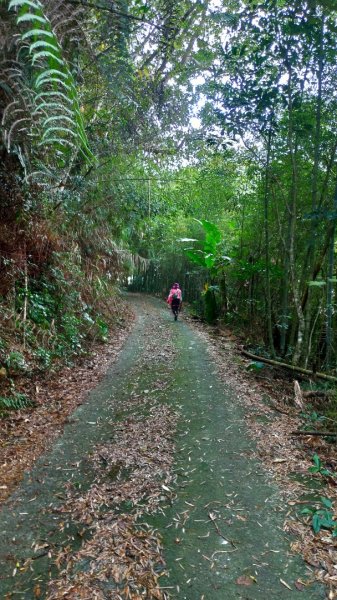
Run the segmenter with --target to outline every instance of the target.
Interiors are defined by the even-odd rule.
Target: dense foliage
[[[0,5],[1,51],[0,113],[1,123],[0,212],[1,363],[8,373],[11,352],[17,352],[25,363],[35,357],[48,368],[58,357],[84,351],[86,337],[107,337],[111,297],[116,297],[118,287],[132,275],[134,288],[165,295],[172,280],[179,280],[196,313],[214,322],[218,318],[242,329],[250,343],[264,352],[313,369],[336,370],[336,318],[335,231],[337,200],[336,74],[337,12],[331,0],[225,0],[201,3],[188,0],[162,2],[87,0],[1,0]],[[120,319],[117,300],[113,318]]]
[[[203,99],[201,132],[205,135],[203,149],[199,146],[195,155],[193,189],[186,192],[185,215],[208,218],[219,226],[223,234],[217,262],[206,274],[204,296],[209,296],[209,285],[217,302],[217,316],[244,327],[254,345],[264,345],[270,354],[285,357],[292,362],[316,369],[335,369],[336,359],[333,333],[336,329],[335,306],[335,228],[337,199],[335,95],[336,13],[329,2],[267,2],[245,3],[226,5],[227,12],[215,15],[223,24],[223,33],[213,44],[209,65],[199,89]],[[186,229],[186,236],[194,239],[194,226]],[[177,176],[188,179],[184,168]]]

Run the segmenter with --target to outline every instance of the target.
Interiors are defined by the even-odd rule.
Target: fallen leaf
[[[243,576],[238,577],[236,581],[237,584],[240,585],[248,586],[252,585],[253,581],[251,577],[245,575],[241,575]]]
[[[290,590],[292,589],[284,580],[280,578],[280,582],[287,588]]]
[[[297,590],[302,591],[306,588],[305,587],[303,583],[299,580],[296,580],[294,584]]]

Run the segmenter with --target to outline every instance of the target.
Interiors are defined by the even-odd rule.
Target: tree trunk
[[[289,270],[290,258],[289,254],[291,230],[291,223],[292,217],[288,207],[286,209],[288,214],[287,221],[286,247],[284,249],[283,273],[282,284],[281,313],[280,343],[280,350],[281,356],[284,356],[286,352],[286,343],[289,326],[289,278]]]
[[[332,326],[333,316],[333,282],[332,282],[334,267],[334,253],[335,239],[336,217],[334,217],[331,234],[329,248],[328,259],[327,282],[327,294],[326,317],[326,368],[329,369],[331,364],[333,349],[332,345],[333,341],[333,330]],[[337,181],[334,194],[333,211],[336,212],[337,208]]]
[[[323,58],[324,54],[323,40],[324,38],[324,17],[322,17],[319,35],[317,54],[317,93],[316,116],[314,143],[314,161],[312,173],[311,207],[312,215],[309,240],[308,241],[308,250],[303,270],[304,279],[308,279],[307,268],[312,271],[313,267],[312,263],[315,253],[318,229],[318,218],[314,216],[318,208],[318,179],[320,155],[321,133],[322,101],[322,83],[324,64]],[[310,334],[312,318],[312,309],[310,301],[308,301],[305,312],[305,331],[304,336],[305,340],[306,362],[308,362],[308,356],[309,350],[308,346]],[[310,300],[310,295],[307,299]]]
[[[24,292],[23,315],[23,342],[24,350],[26,347],[26,325],[28,309],[28,273],[27,254],[27,250],[26,241],[24,244]]]
[[[288,144],[291,161],[291,182],[289,203],[290,221],[289,252],[289,267],[292,286],[292,291],[296,313],[298,321],[297,339],[293,356],[293,364],[297,365],[301,356],[303,339],[305,327],[304,315],[302,310],[295,256],[295,237],[296,227],[297,205],[297,184],[298,180],[296,156],[297,148],[294,142],[293,119],[292,82],[292,72],[290,60],[287,65],[288,71],[288,116],[289,120],[288,129]]]
[[[266,263],[265,274],[266,296],[267,320],[267,329],[269,346],[274,359],[275,353],[272,328],[272,305],[271,300],[270,277],[270,257],[269,246],[270,242],[269,235],[269,175],[270,168],[271,148],[272,131],[271,133],[271,122],[270,124],[268,133],[267,148],[267,156],[265,174],[264,206],[264,221],[265,243],[265,259]]]

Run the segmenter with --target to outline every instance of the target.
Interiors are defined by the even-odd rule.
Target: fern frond
[[[43,50],[44,51],[36,52],[34,55],[32,59],[32,65],[34,65],[36,61],[40,60],[42,58],[52,59],[52,60],[56,61],[59,65],[63,66],[64,65],[64,61],[54,54],[49,51]]]
[[[89,149],[82,116],[78,101],[76,84],[48,15],[44,4],[38,0],[10,0],[9,9],[15,9],[18,13],[16,22],[19,27],[24,26],[29,28],[20,34],[18,54],[22,47],[26,46],[32,67],[38,71],[33,79],[34,107],[32,113],[38,119],[34,127],[40,127],[42,143],[52,145],[56,139],[57,145],[63,147],[69,145],[64,141],[69,137],[73,146],[73,140],[77,140],[78,147],[89,163],[93,157]],[[58,22],[61,27],[71,13],[66,12],[64,19]],[[47,103],[45,100],[49,93],[55,101]],[[49,127],[51,122],[59,123],[59,127]],[[55,108],[58,114],[54,115]]]
[[[45,146],[49,144],[51,145],[56,144],[62,147],[64,146],[68,146],[72,148],[73,149],[77,149],[77,145],[72,142],[69,139],[65,138],[52,137],[47,140],[43,140],[39,142],[39,146]]]
[[[43,29],[34,29],[22,34],[21,38],[23,41],[30,38],[31,37],[40,37],[45,35],[46,36],[52,39],[54,38],[54,34],[50,31]]]
[[[69,75],[63,71],[54,68],[52,69],[48,69],[44,71],[36,78],[35,82],[35,86],[38,87],[43,83],[45,78],[48,82],[51,81],[61,78],[67,81],[69,81]],[[71,85],[69,85],[70,89]]]
[[[34,9],[39,10],[41,7],[41,3],[39,2],[35,2],[32,0],[26,0],[25,2],[26,6],[28,6]],[[21,8],[23,4],[22,0],[10,0],[9,5],[9,10],[13,8]]]
[[[71,92],[73,91],[73,87],[72,87],[66,83],[66,82],[59,78],[54,76],[53,79],[53,83],[61,86],[70,93]],[[50,79],[47,74],[45,77],[43,73],[41,79],[40,79],[38,84],[35,85],[37,89],[50,82]]]
[[[60,110],[61,112],[65,111],[67,115],[71,116],[72,115],[72,111],[63,104],[61,104],[58,102],[43,102],[37,106],[33,113],[34,117],[38,112],[43,111],[47,111],[50,109],[55,110]]]
[[[0,80],[0,87],[4,92],[10,96],[13,94],[13,91],[10,86],[8,86],[5,82],[1,82]]]
[[[68,96],[59,91],[55,91],[52,90],[48,91],[43,91],[39,93],[35,96],[35,100],[37,101],[45,97],[54,97],[58,98],[58,97],[62,98],[62,100],[70,105],[72,105],[72,99]]]
[[[42,169],[42,167],[40,170],[36,170],[32,172],[30,172],[27,176],[27,180],[37,178],[37,180],[41,181],[41,175],[44,180],[47,176],[48,177],[52,180],[54,179],[54,175],[53,172],[46,168]]]
[[[47,20],[43,17],[37,14],[25,13],[17,18],[17,23],[19,24],[23,22],[27,22],[31,21],[35,22],[37,21],[43,24],[47,24]]]
[[[44,127],[45,126],[49,123],[57,121],[65,121],[69,123],[70,125],[75,126],[76,126],[75,122],[70,117],[63,115],[55,115],[48,117],[43,123]]]
[[[44,132],[43,137],[43,141],[47,141],[48,143],[48,137],[51,132],[61,132],[74,137],[76,140],[77,134],[72,129],[61,126],[55,126],[51,127],[47,127],[49,128]],[[60,141],[64,141],[62,137],[60,137]]]
[[[32,401],[25,395],[20,393],[16,393],[11,397],[6,397],[0,396],[0,410],[20,410],[32,406]]]
[[[29,121],[30,119],[29,117],[25,116],[20,119],[16,120],[11,126],[11,127],[6,136],[8,149],[10,150],[11,146],[11,142],[12,134],[15,128],[17,128],[18,124],[21,123]]]
[[[31,44],[29,48],[29,52],[30,54],[36,50],[36,49],[41,47],[45,48],[49,48],[57,52],[58,50],[58,46],[48,41],[42,40],[37,40]]]

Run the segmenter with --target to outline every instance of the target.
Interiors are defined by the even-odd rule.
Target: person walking
[[[180,288],[179,283],[174,283],[171,288],[167,299],[167,303],[171,306],[172,311],[174,315],[175,322],[178,318],[178,313],[180,312],[182,303],[182,292]]]

